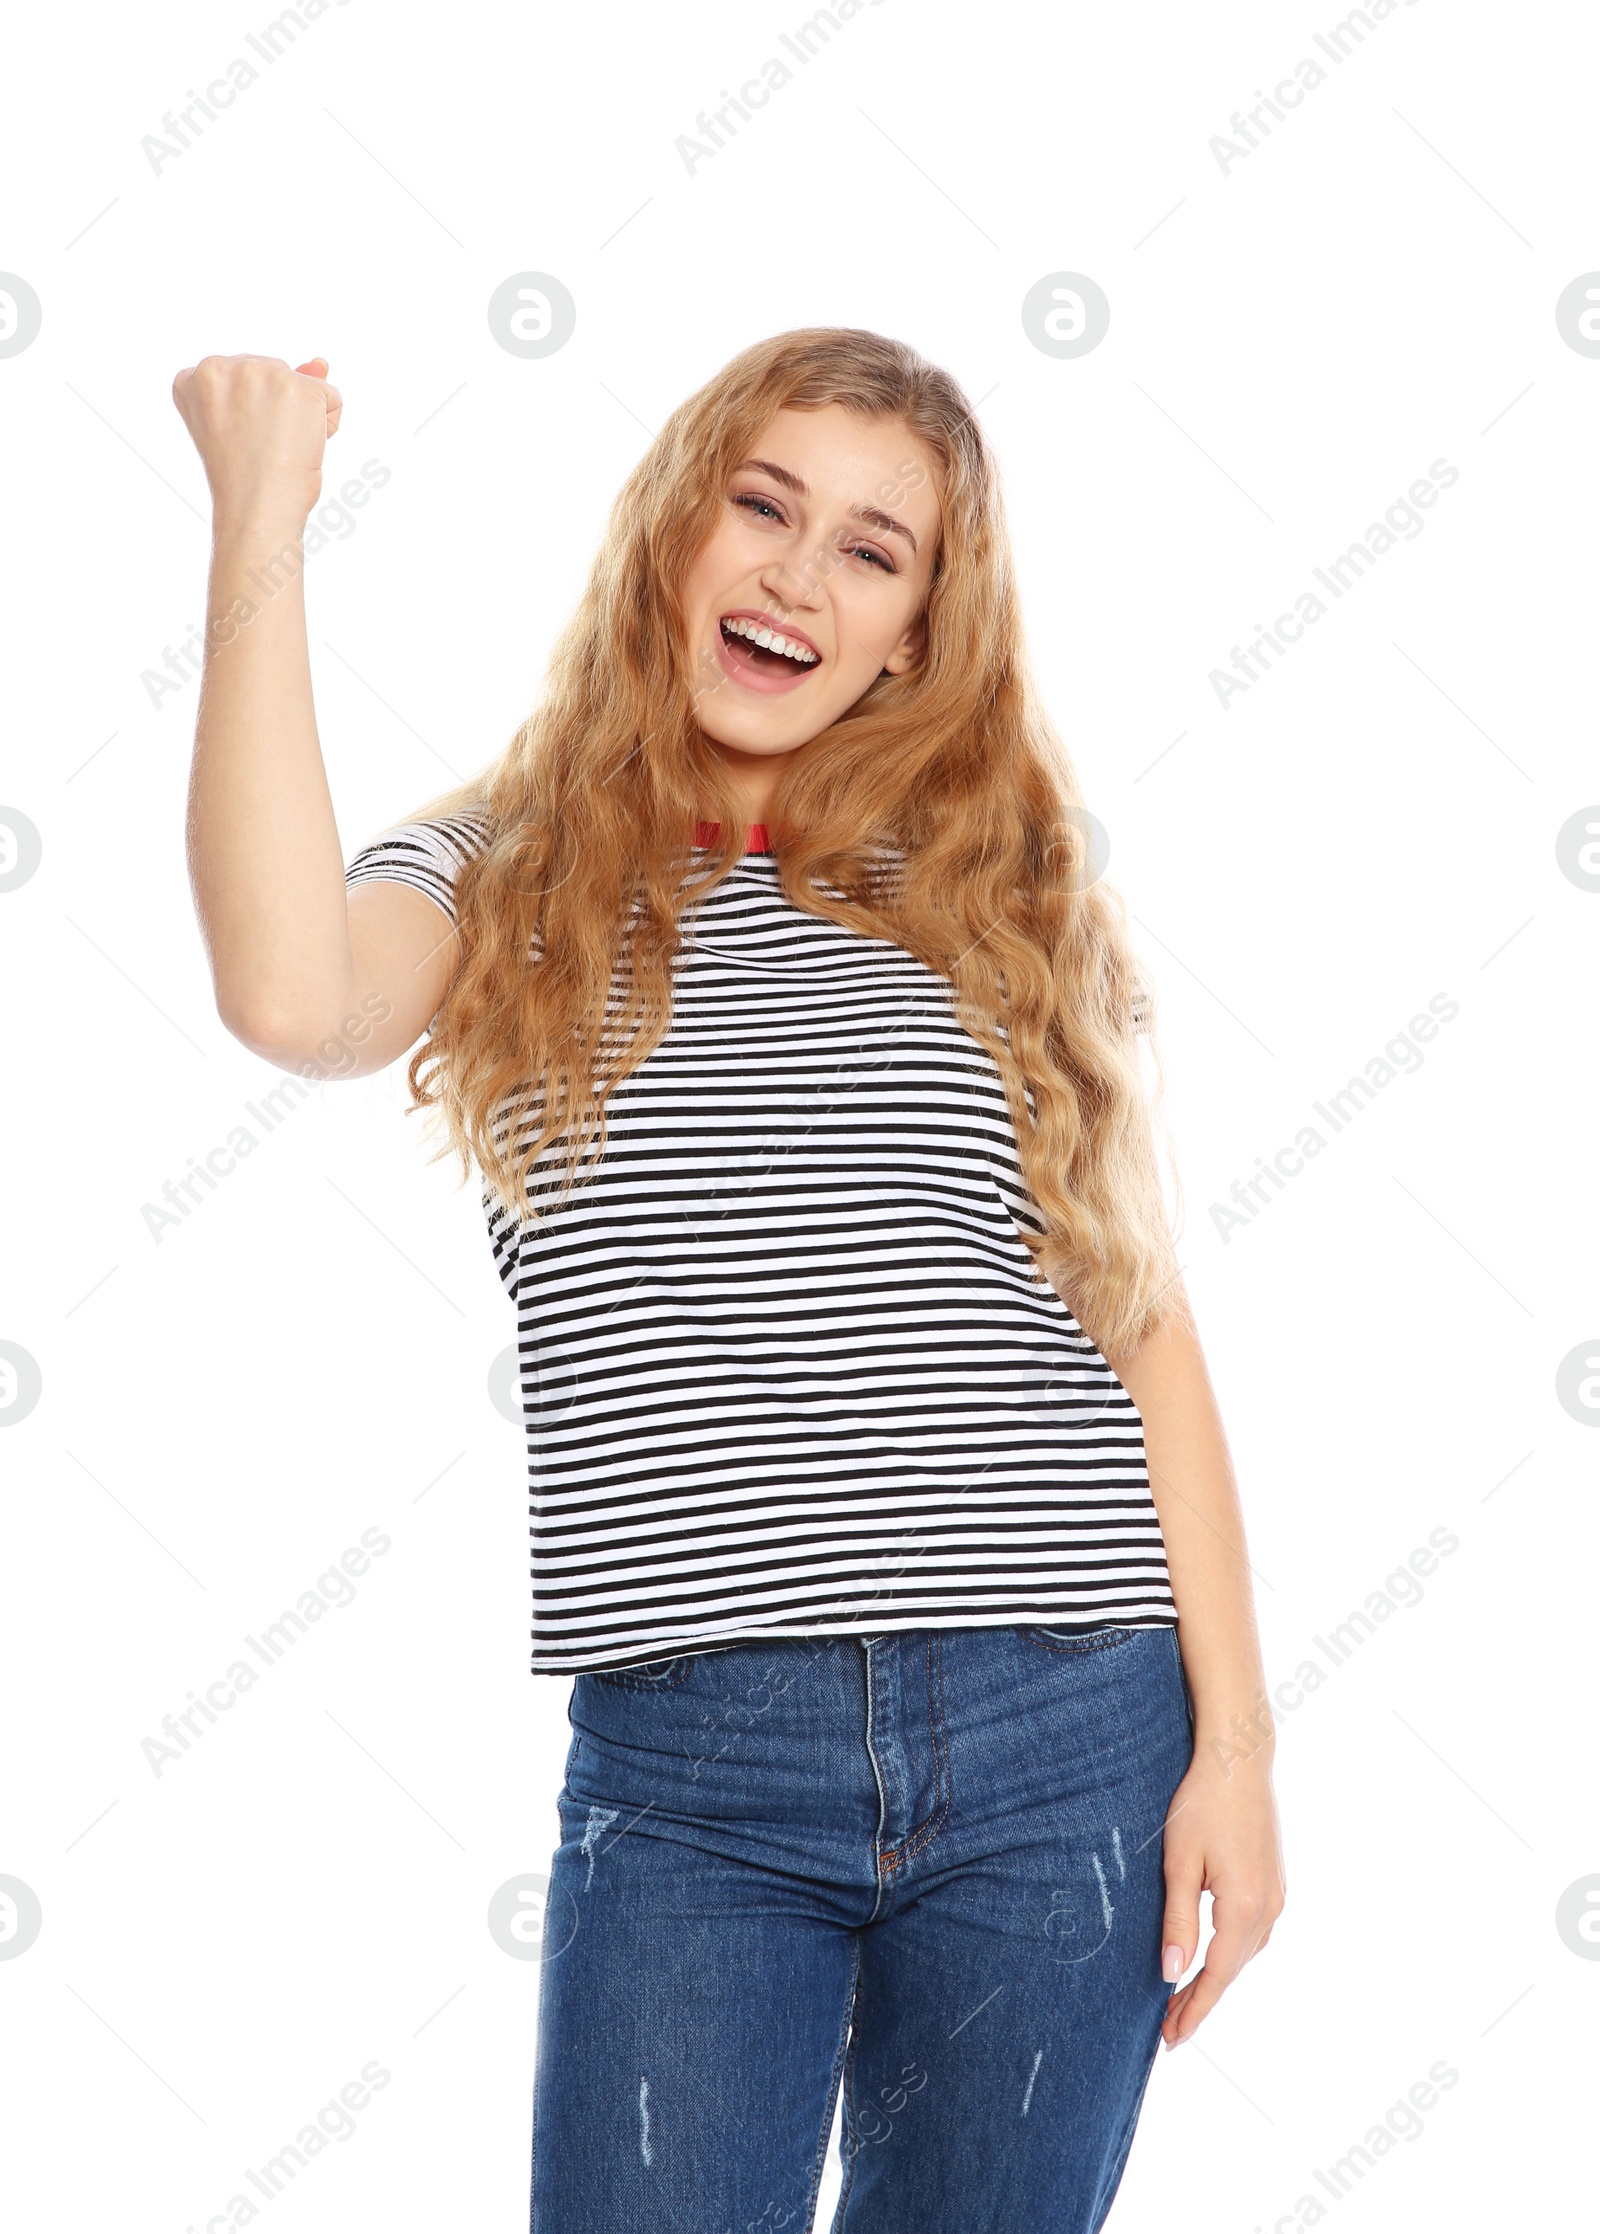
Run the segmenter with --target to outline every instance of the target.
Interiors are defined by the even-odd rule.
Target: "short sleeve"
[[[394,826],[361,849],[345,869],[346,889],[364,881],[392,881],[408,884],[435,902],[454,924],[456,919],[455,880],[464,863],[487,843],[491,822],[486,814],[469,813],[447,818],[409,822]]]

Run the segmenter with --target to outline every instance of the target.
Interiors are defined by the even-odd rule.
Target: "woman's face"
[[[900,419],[864,418],[832,404],[812,411],[780,409],[730,477],[717,525],[687,575],[684,592],[698,724],[733,763],[773,760],[812,740],[854,705],[881,673],[903,674],[920,658],[924,641],[922,615],[932,577],[940,523],[934,459]],[[761,646],[758,630],[784,640],[788,651]]]

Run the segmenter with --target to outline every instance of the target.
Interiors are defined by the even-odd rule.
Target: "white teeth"
[[[818,656],[804,645],[791,641],[768,627],[747,619],[730,617],[720,623],[726,633],[742,636],[762,647],[776,652],[802,665],[816,664]]]

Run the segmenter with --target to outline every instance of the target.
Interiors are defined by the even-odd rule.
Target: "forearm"
[[[1162,1530],[1178,1618],[1179,1645],[1195,1708],[1197,1749],[1217,1744],[1254,1751],[1272,1742],[1243,1518],[1223,1424],[1186,1297],[1179,1288],[1179,1308],[1135,1353],[1109,1361],[1141,1413],[1152,1493]]]
[[[206,646],[189,795],[187,834],[191,882],[210,957],[219,1013],[238,1036],[263,1047],[313,1028],[353,1006],[353,972],[341,847],[316,728],[306,630],[300,525],[290,512],[256,521],[216,521],[207,604]]]

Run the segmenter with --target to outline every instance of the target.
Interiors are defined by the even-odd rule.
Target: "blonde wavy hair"
[[[412,1111],[439,1109],[466,1176],[472,1158],[512,1216],[532,1220],[570,1192],[605,1149],[608,1095],[656,1049],[668,1027],[682,913],[731,870],[744,845],[745,808],[695,715],[696,680],[679,591],[714,528],[733,472],[778,410],[832,406],[905,424],[934,459],[942,520],[922,659],[904,676],[880,675],[851,709],[788,762],[768,818],[783,892],[795,906],[863,934],[893,940],[952,985],[957,1017],[999,1066],[1041,1235],[1018,1228],[1035,1261],[1100,1351],[1128,1351],[1182,1303],[1150,1128],[1164,1089],[1150,989],[1124,935],[1125,906],[1090,864],[1082,789],[1030,679],[996,466],[959,384],[906,345],[866,330],[825,328],[783,332],[742,352],[672,413],[620,492],[579,606],[552,651],[543,698],[492,765],[419,809],[416,818],[486,814],[489,841],[464,864],[456,888],[462,959],[429,1034],[407,1067]],[[1148,1106],[1134,1022],[1142,1007],[1156,1078]],[[721,824],[713,846],[691,854],[699,818]]]

